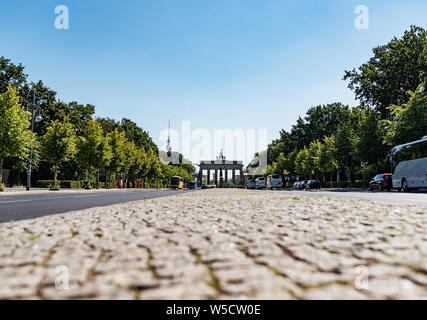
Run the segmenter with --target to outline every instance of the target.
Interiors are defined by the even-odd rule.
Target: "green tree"
[[[335,145],[335,136],[333,135],[328,137],[324,137],[324,140],[320,147],[318,151],[318,160],[317,164],[320,171],[325,174],[327,173],[331,173],[330,178],[332,186],[332,173],[337,169],[338,165],[337,161],[335,157],[336,152]]]
[[[134,150],[132,155],[131,156],[132,159],[131,164],[128,170],[128,174],[130,183],[131,183],[133,187],[135,184],[135,180],[143,177],[140,175],[142,170],[146,163],[146,154],[143,148],[139,148],[137,147],[132,143],[134,147]]]
[[[2,180],[2,172],[4,159],[8,157],[17,157],[22,159],[28,155],[29,148],[35,137],[31,132],[29,128],[30,124],[30,115],[26,114],[23,107],[19,103],[19,97],[15,88],[9,85],[6,92],[0,95],[0,184]]]
[[[34,132],[40,137],[46,133],[47,127],[51,125],[52,121],[58,120],[63,122],[67,113],[67,105],[60,103],[56,100],[56,92],[44,85],[42,81],[38,81],[37,83],[32,82],[24,85],[21,91],[21,98],[22,104],[26,104],[26,98],[31,99],[31,95],[27,97],[28,92],[32,89],[34,89],[36,93],[36,102],[40,107],[41,121],[36,122],[34,126]]]
[[[75,145],[76,139],[75,130],[72,124],[68,122],[60,122],[57,120],[51,122],[49,128],[48,126],[45,135],[41,139],[40,152],[41,150],[41,157],[47,162],[54,166],[54,180],[56,186],[57,180],[57,174],[58,166],[62,164],[63,162],[71,160],[74,155],[76,150]]]
[[[121,122],[121,127],[124,131],[126,135],[129,140],[134,142],[137,147],[143,148],[147,153],[149,149],[153,149],[157,155],[158,151],[158,147],[152,140],[148,133],[141,128],[134,122],[128,119],[124,118]]]
[[[350,180],[351,178],[351,169],[356,165],[355,156],[355,136],[354,131],[349,122],[348,124],[343,124],[339,127],[335,137],[335,157],[338,163],[339,169],[346,168],[349,172]]]
[[[427,95],[425,85],[420,85],[414,93],[410,93],[410,99],[408,103],[401,106],[395,106],[389,107],[393,116],[393,121],[385,121],[389,127],[384,141],[390,146],[393,146],[417,140],[426,135],[427,131]]]
[[[317,180],[317,175],[319,171],[321,171],[319,167],[319,155],[321,146],[321,142],[320,141],[316,139],[310,143],[310,145],[308,149],[308,160],[307,165],[309,169],[310,178],[311,180],[311,174],[315,173]]]
[[[105,118],[96,118],[96,119],[100,124],[104,131],[104,135],[108,135],[107,134],[112,132],[117,129],[118,130],[122,131],[122,128],[120,127],[120,123],[114,120],[115,119]]]
[[[331,103],[333,104],[322,105],[311,107],[307,112],[304,118],[298,118],[297,122],[292,127],[290,132],[283,130],[280,131],[280,138],[272,142],[268,148],[268,163],[270,164],[276,161],[281,152],[286,156],[296,149],[301,150],[304,146],[308,146],[313,140],[321,140],[325,136],[329,136],[335,133],[341,123],[347,123],[352,117],[352,110],[347,106],[340,103]]]
[[[148,161],[147,166],[148,170],[147,175],[149,179],[149,180],[153,181],[158,178],[161,168],[161,162],[157,155],[155,151],[151,149],[149,149],[147,153],[147,157]],[[180,167],[176,167],[176,170],[179,171]]]
[[[377,166],[380,162],[384,162],[387,154],[387,147],[383,142],[386,132],[385,127],[382,121],[380,121],[381,115],[377,112],[371,109],[367,109],[364,114],[357,130],[356,141],[356,151],[358,159],[363,162]]]
[[[86,127],[87,127],[89,122],[93,120],[93,116],[95,112],[95,106],[89,104],[83,105],[74,101],[67,104],[66,112],[66,116],[76,129],[77,135],[81,136],[85,134]]]
[[[349,88],[355,92],[356,98],[360,101],[362,105],[373,107],[381,113],[383,119],[389,117],[389,111],[388,107],[392,105],[401,105],[408,102],[410,97],[408,91],[414,92],[422,81],[422,76],[427,70],[427,61],[424,56],[426,48],[426,30],[420,27],[411,26],[410,30],[405,32],[401,39],[394,38],[387,44],[373,49],[374,56],[356,70],[349,71],[345,71],[344,80],[349,80]]]
[[[309,152],[306,146],[304,148],[300,150],[297,154],[295,158],[295,169],[296,173],[303,175],[308,175],[310,171],[310,170],[307,165],[309,156]]]
[[[27,76],[24,72],[24,67],[20,64],[16,65],[12,63],[10,59],[6,59],[5,57],[0,57],[0,93],[3,93],[9,90],[8,88],[9,84],[16,88],[20,90],[25,83]]]
[[[130,176],[132,169],[132,168],[135,164],[135,153],[136,155],[138,149],[134,142],[130,141],[127,140],[124,146],[124,157],[123,166],[125,177],[127,177],[127,187],[130,187],[131,181]]]
[[[77,149],[76,160],[79,165],[86,169],[88,186],[90,188],[90,181],[93,168],[99,169],[107,167],[112,156],[111,149],[108,138],[103,136],[103,132],[102,128],[96,120],[88,120],[86,128],[83,136],[78,137],[76,145]]]
[[[118,130],[118,128],[116,128],[107,134],[108,139],[110,146],[112,155],[108,167],[107,165],[108,179],[108,187],[110,187],[111,181],[111,177],[113,174],[114,178],[124,165],[125,157],[125,144],[128,142],[124,133],[124,132]]]

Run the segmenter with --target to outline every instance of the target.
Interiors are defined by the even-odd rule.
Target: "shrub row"
[[[339,183],[336,181],[332,181],[332,185],[330,181],[321,182],[323,188],[331,188],[329,187],[336,188],[362,188],[363,186],[363,180],[356,180],[352,181],[340,181]],[[365,180],[365,186],[367,189],[369,182],[369,180]]]
[[[82,181],[62,180],[63,181],[58,181],[60,188],[71,189],[81,189],[85,187],[87,183],[88,182]],[[53,185],[55,184],[54,180],[39,180],[36,184],[35,186],[39,188],[47,188],[50,186],[48,185]],[[103,182],[99,182],[99,188],[103,188],[105,187],[105,183]],[[96,180],[91,183],[94,188],[96,185]]]

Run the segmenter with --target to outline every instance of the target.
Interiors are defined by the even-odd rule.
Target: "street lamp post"
[[[35,101],[36,99],[36,90],[33,88],[28,91],[26,98],[26,107],[25,111],[31,113],[31,131],[33,134],[34,130],[34,121],[40,119],[40,113],[41,107],[37,105]],[[29,157],[28,162],[27,177],[26,190],[29,191],[31,187],[31,181],[32,161],[33,145],[31,141]],[[29,104],[29,96],[32,95],[32,98],[30,106]]]
[[[362,189],[365,189],[365,163],[363,162],[361,162],[362,172],[363,178],[363,182]]]

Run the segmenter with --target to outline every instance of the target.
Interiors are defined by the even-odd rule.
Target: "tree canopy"
[[[9,84],[5,93],[0,94],[0,183],[2,180],[2,172],[4,159],[8,157],[13,157],[24,158],[28,154],[29,148],[34,139],[34,136],[29,129],[30,125],[30,115],[25,112],[23,107],[19,104],[19,97],[16,89]]]
[[[76,151],[75,145],[76,141],[75,130],[72,124],[68,122],[60,122],[56,120],[51,122],[50,126],[47,128],[46,133],[42,136],[40,146],[41,156],[45,161],[54,165],[54,179],[56,183],[58,166],[64,162],[72,159]]]
[[[385,121],[390,126],[387,131],[385,140],[389,146],[393,146],[421,139],[423,136],[427,135],[427,93],[424,85],[420,85],[414,93],[410,92],[410,97],[409,102],[400,106],[395,106],[389,107],[393,116],[393,121]]]
[[[379,46],[373,49],[374,56],[356,70],[346,71],[343,80],[349,80],[349,88],[355,92],[356,99],[363,105],[371,107],[380,112],[383,119],[389,116],[389,107],[393,105],[401,105],[408,102],[410,96],[408,92],[414,92],[423,80],[422,78],[427,70],[427,61],[425,57],[427,38],[425,29],[415,26],[411,26],[410,30],[405,32],[402,38],[393,38],[390,42],[385,45]]]
[[[0,93],[4,93],[4,92],[8,91],[9,84],[18,90],[26,83],[27,76],[24,72],[24,67],[20,64],[17,65],[12,63],[10,59],[6,59],[5,57],[0,57]]]

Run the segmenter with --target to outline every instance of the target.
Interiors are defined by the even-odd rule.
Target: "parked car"
[[[197,182],[195,181],[190,181],[189,183],[188,181],[187,188],[190,189],[197,189]]]
[[[208,188],[207,184],[202,183],[204,184],[201,185],[201,189],[203,190]]]
[[[247,184],[247,188],[250,189],[256,189],[256,184],[255,180],[249,180]]]
[[[212,189],[218,187],[214,184],[210,184],[206,187],[208,187],[208,189]]]
[[[302,182],[301,180],[300,189],[301,190],[307,189],[306,188],[306,186],[309,180],[303,180]]]
[[[264,177],[257,177],[255,181],[256,185],[256,189],[262,189],[266,188],[266,181]]]
[[[369,189],[370,191],[377,190],[379,191],[386,190],[390,191],[392,188],[392,175],[391,173],[387,173],[385,174],[378,174],[370,181],[369,185]]]
[[[226,188],[235,188],[235,185],[231,182],[227,182],[225,185]]]
[[[293,185],[293,189],[298,190],[302,189],[301,188],[301,181],[295,181]]]
[[[306,183],[305,188],[307,190],[309,190],[316,189],[316,190],[321,188],[321,184],[320,181],[316,180],[310,180]]]
[[[267,189],[270,190],[274,189],[278,189],[282,187],[282,179],[280,175],[278,174],[272,174],[274,175],[269,175],[267,178]]]
[[[296,181],[293,186],[295,190],[302,190],[306,188],[306,183],[307,185],[308,180],[304,180],[302,181]]]

